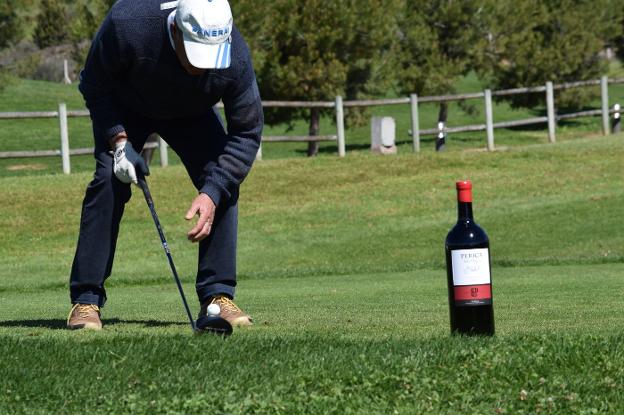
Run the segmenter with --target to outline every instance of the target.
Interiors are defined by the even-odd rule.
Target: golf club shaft
[[[196,328],[187,300],[184,293],[183,288],[175,267],[171,254],[155,209],[153,201],[146,181],[144,177],[138,178],[138,183],[143,192],[150,211],[160,237],[163,248],[165,251],[175,281],[184,304],[185,309],[193,330],[194,332]]]

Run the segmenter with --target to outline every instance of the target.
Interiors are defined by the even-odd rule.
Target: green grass
[[[456,151],[383,157],[355,151],[346,158],[286,159],[258,163],[243,186],[240,211],[238,302],[256,319],[255,327],[237,331],[228,340],[192,336],[145,203],[136,190],[124,217],[104,320],[106,327],[101,333],[63,331],[68,306],[67,280],[76,241],[81,199],[91,173],[40,175],[0,178],[0,230],[0,413],[314,413],[557,413],[622,413],[624,409],[624,322],[621,283],[624,266],[624,233],[620,232],[624,208],[624,135],[509,148],[506,152]],[[461,338],[449,336],[443,240],[455,220],[454,180],[467,177],[475,182],[475,219],[487,229],[491,242],[497,336],[493,338]],[[166,169],[154,168],[150,182],[157,209],[189,298],[193,298],[193,275],[196,264],[196,247],[184,240],[188,225],[182,217],[195,192],[180,165]]]
[[[620,412],[624,406],[622,383],[624,356],[621,313],[612,313],[623,304],[613,300],[607,288],[619,285],[622,266],[605,265],[578,267],[529,267],[522,269],[498,269],[496,275],[498,336],[493,339],[465,339],[448,337],[444,280],[436,271],[379,274],[245,281],[240,298],[256,317],[257,327],[239,332],[226,341],[189,335],[181,314],[179,301],[172,286],[137,286],[112,289],[106,333],[79,333],[62,331],[65,293],[51,290],[38,299],[45,306],[46,316],[36,309],[26,309],[18,296],[3,301],[4,307],[15,310],[1,326],[4,363],[0,406],[6,413],[73,412],[83,409],[94,412],[173,413],[351,413],[496,413],[533,413],[541,409],[548,413]],[[601,309],[596,309],[594,298],[606,299]],[[535,280],[540,282],[527,285],[527,273]],[[588,277],[593,285],[582,291]]]
[[[84,103],[76,85],[65,85],[39,81],[18,80],[0,93],[0,111],[55,111],[59,102],[66,102],[69,109],[84,109]],[[35,119],[31,120],[0,120],[0,151],[47,150],[59,148],[58,120],[54,119]],[[17,176],[54,173],[62,170],[60,157],[49,158],[0,160],[0,176]],[[547,143],[547,133],[546,124],[516,129],[499,129],[495,130],[496,146],[504,147]],[[370,107],[370,115],[383,115],[395,117],[396,123],[397,144],[400,152],[406,153],[411,152],[411,139],[407,133],[411,126],[409,105]],[[562,122],[558,125],[557,140],[563,141],[600,134],[601,122],[599,116]],[[482,100],[470,100],[466,102],[472,109],[468,112],[456,103],[449,106],[449,127],[484,123],[484,106]],[[307,143],[266,143],[263,147],[263,157],[268,160],[306,156]],[[70,148],[92,147],[91,121],[85,117],[69,119]],[[485,132],[452,134],[448,137],[447,148],[449,152],[486,148]],[[370,125],[348,127],[346,134],[347,151],[351,153],[368,152],[370,145]],[[545,108],[537,108],[533,110],[513,109],[505,102],[497,102],[494,108],[495,121],[499,122],[545,115]],[[301,120],[294,123],[291,131],[284,125],[266,126],[265,135],[306,135],[308,130],[307,121]],[[421,129],[435,128],[437,123],[438,104],[422,104],[419,109]],[[473,74],[457,82],[457,92],[477,92],[485,88]],[[91,171],[94,164],[91,156],[76,156],[71,159],[73,172]],[[613,85],[609,87],[610,103],[624,103],[624,85]],[[321,119],[321,134],[336,134],[331,113]],[[320,148],[321,155],[333,157],[337,153],[336,143],[321,143]],[[434,152],[434,137],[422,136],[422,152]],[[622,70],[621,65],[613,63],[610,75],[614,77],[619,76]],[[601,101],[597,98],[587,103],[586,108],[599,108]],[[179,164],[177,157],[170,151],[171,164]],[[592,87],[598,97],[600,87]]]

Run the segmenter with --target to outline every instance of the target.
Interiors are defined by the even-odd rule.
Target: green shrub
[[[33,37],[36,44],[41,48],[58,45],[62,44],[67,38],[67,33],[66,29],[67,23],[67,11],[63,0],[42,0],[40,7],[40,12],[37,18],[37,26]]]
[[[3,48],[19,41],[24,36],[25,23],[23,16],[19,14],[20,6],[20,0],[4,0],[0,2],[0,48]]]

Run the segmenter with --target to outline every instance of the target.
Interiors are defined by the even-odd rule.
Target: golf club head
[[[210,333],[224,336],[228,336],[232,334],[233,330],[232,325],[228,321],[221,317],[217,316],[206,316],[201,317],[197,320],[195,325],[196,329],[195,334],[201,334]]]

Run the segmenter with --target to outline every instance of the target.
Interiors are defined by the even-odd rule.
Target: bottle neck
[[[458,221],[466,222],[469,221],[473,221],[473,217],[472,202],[466,202],[458,201]]]

